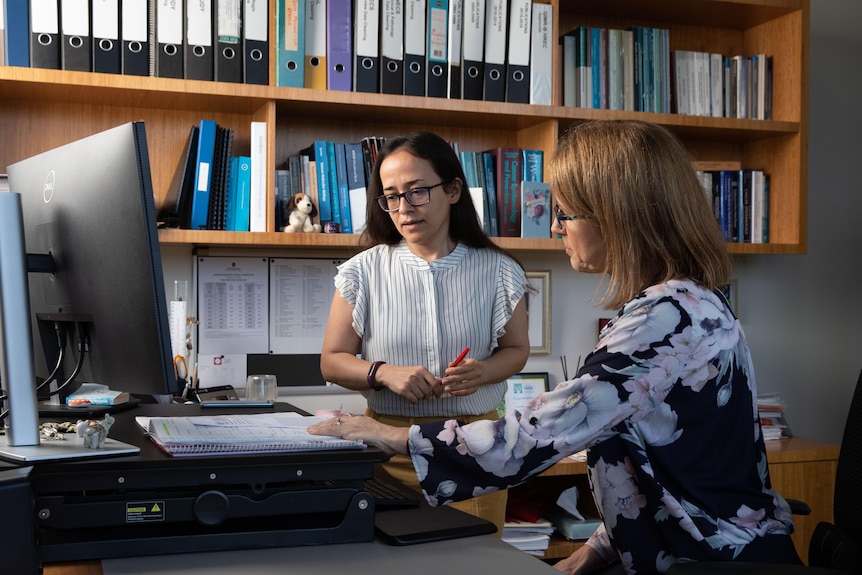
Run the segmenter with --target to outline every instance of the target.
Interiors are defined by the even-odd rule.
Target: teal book
[[[336,187],[338,194],[342,233],[353,233],[348,182],[345,142],[335,142]]]
[[[329,197],[331,208],[331,221],[341,226],[342,225],[341,210],[341,202],[339,198],[339,192],[337,182],[337,172],[336,165],[335,144],[333,141],[326,141],[326,158],[328,173],[329,193]]]

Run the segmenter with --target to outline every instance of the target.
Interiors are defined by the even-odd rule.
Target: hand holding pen
[[[481,373],[479,369],[479,363],[474,360],[464,363],[470,348],[466,346],[457,358],[450,363],[443,380],[443,390],[451,395],[460,396],[468,395],[476,392],[481,382]]]

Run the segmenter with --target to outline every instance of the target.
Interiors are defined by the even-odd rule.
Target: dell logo
[[[43,185],[43,202],[48,203],[52,200],[55,188],[55,180],[56,176],[54,170],[50,170],[47,175],[45,181]]]

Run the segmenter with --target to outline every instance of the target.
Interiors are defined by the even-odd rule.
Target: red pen
[[[467,347],[463,349],[463,350],[454,361],[450,363],[449,367],[453,367],[460,363],[466,356],[470,349],[471,348]]]

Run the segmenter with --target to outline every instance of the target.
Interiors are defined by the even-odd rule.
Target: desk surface
[[[80,565],[49,565],[45,567],[44,575],[187,575],[191,574],[222,575],[344,575],[352,572],[373,573],[377,575],[439,575],[443,573],[469,573],[473,575],[495,575],[520,572],[536,575],[559,575],[558,571],[536,558],[518,550],[494,536],[487,535],[418,545],[395,547],[379,542],[219,552],[187,554],[104,560],[100,570],[94,562]]]

